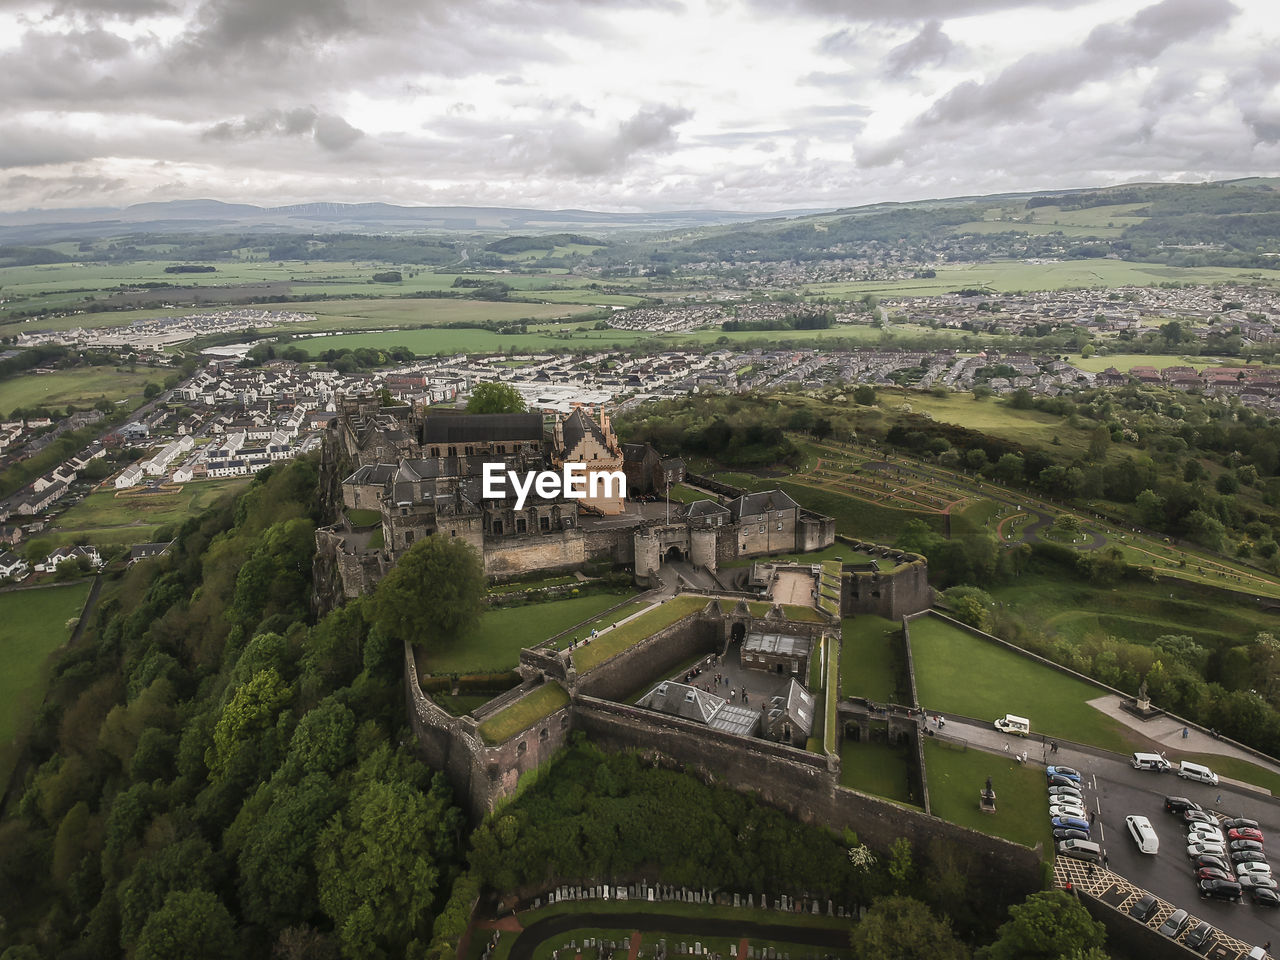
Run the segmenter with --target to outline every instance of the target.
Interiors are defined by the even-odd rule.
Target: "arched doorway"
[[[740,622],[732,624],[730,635],[730,639],[732,643],[739,643],[745,638],[746,625]]]
[[[669,563],[672,562],[679,562],[685,559],[684,554],[678,546],[671,546],[665,553],[664,561]]]

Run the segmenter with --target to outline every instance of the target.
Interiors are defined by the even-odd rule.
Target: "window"
[[[517,751],[518,755],[523,755],[527,750],[527,743],[523,741],[518,744]]]
[[[405,532],[405,541],[407,545],[413,543],[414,539],[414,533],[411,529]]]
[[[550,518],[544,515],[539,517],[540,530],[544,531],[550,531]]]
[[[759,532],[763,534],[766,530],[766,526],[763,522],[759,526]]]
[[[783,522],[779,521],[777,525],[777,529],[778,531],[782,531],[784,526]]]
[[[525,518],[516,518],[516,533],[527,533],[527,522]]]

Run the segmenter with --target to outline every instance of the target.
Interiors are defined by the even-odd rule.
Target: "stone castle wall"
[[[683,618],[578,677],[574,693],[603,698],[620,699],[632,695],[649,678],[655,678],[687,661],[699,653],[711,654],[721,650],[716,623],[703,618],[700,610]]]
[[[933,591],[928,582],[928,567],[924,558],[914,554],[907,554],[882,546],[850,540],[843,537],[839,540],[862,552],[902,560],[896,568],[887,572],[852,569],[846,569],[842,578],[842,609],[846,616],[852,613],[867,613],[895,620],[929,609],[933,601]]]
[[[551,535],[532,534],[522,537],[485,542],[483,553],[485,572],[490,577],[507,578],[527,573],[575,569],[585,562],[586,556],[584,535],[580,529],[574,528]]]

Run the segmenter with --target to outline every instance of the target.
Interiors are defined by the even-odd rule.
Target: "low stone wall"
[[[573,726],[584,731],[593,742],[612,750],[634,750],[648,757],[663,758],[702,774],[707,780],[758,795],[763,801],[804,822],[839,831],[847,827],[857,832],[861,840],[883,854],[898,837],[906,837],[917,851],[926,851],[937,841],[957,847],[965,860],[968,882],[979,883],[1004,902],[1014,902],[1043,887],[1040,855],[1034,850],[958,826],[943,820],[837,785],[838,771],[829,770],[826,757],[782,745],[721,733],[692,722],[590,697],[576,698]]]
[[[513,577],[529,573],[567,571],[575,570],[586,561],[585,538],[578,528],[545,535],[533,534],[514,539],[486,541],[483,553],[486,575],[493,577]]]

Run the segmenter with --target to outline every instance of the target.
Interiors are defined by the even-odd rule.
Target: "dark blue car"
[[[1051,766],[1046,766],[1046,775],[1050,777],[1057,776],[1065,777],[1077,783],[1081,781],[1081,774],[1073,768],[1061,766]]]
[[[1053,828],[1058,829],[1071,829],[1080,830],[1088,833],[1090,829],[1090,825],[1087,820],[1075,817],[1054,817],[1051,821]]]

